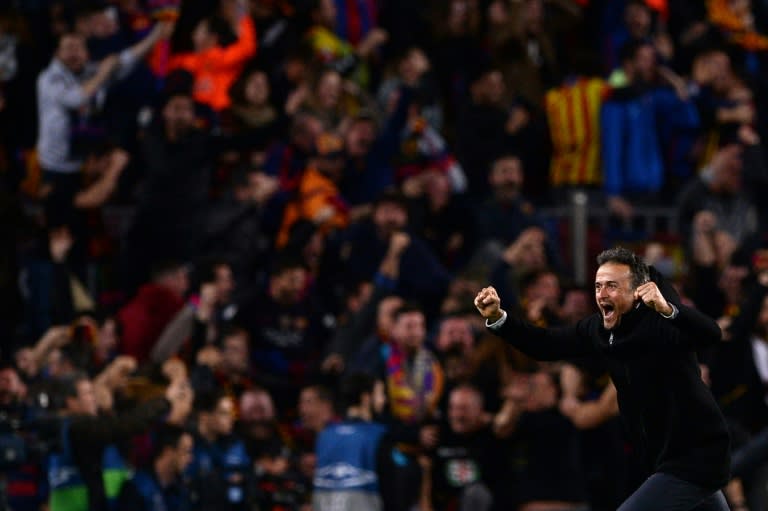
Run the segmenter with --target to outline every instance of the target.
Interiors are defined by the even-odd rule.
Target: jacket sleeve
[[[176,354],[183,345],[185,341],[191,337],[193,333],[195,325],[195,310],[193,306],[188,305],[181,309],[176,315],[170,323],[165,328],[152,349],[150,356],[151,361],[155,363],[161,363]]]
[[[660,320],[668,321],[676,328],[672,335],[672,340],[675,344],[679,344],[691,348],[699,348],[708,346],[716,343],[721,340],[721,330],[717,323],[711,318],[696,309],[683,305],[676,305],[679,311],[678,315],[673,319],[666,319],[660,316]]]
[[[553,328],[541,328],[508,315],[506,321],[496,329],[487,328],[490,332],[494,333],[513,346],[532,358],[542,361],[550,361],[587,356],[594,352],[588,333],[587,324],[590,318],[580,321],[575,327]]]
[[[74,454],[74,460],[83,477],[88,493],[90,511],[102,511],[107,509],[106,498],[102,481],[102,462],[101,457],[104,449],[107,445],[121,441],[146,430],[154,420],[158,419],[167,413],[170,405],[165,398],[148,401],[131,412],[117,417],[83,417],[73,421],[70,430],[69,438]]]

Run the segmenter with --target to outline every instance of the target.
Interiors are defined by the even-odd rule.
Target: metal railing
[[[673,238],[679,236],[679,227],[676,207],[644,206],[634,207],[634,218],[619,221],[605,206],[590,204],[587,192],[575,191],[571,196],[570,203],[561,206],[540,208],[540,215],[549,221],[560,222],[566,221],[569,236],[567,237],[569,246],[562,246],[564,253],[569,254],[575,283],[582,285],[586,284],[589,265],[589,228],[596,228],[607,236],[620,237],[624,232],[628,236],[645,236],[645,241],[651,241],[660,231]]]

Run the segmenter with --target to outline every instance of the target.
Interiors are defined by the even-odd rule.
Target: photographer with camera
[[[49,511],[100,511],[108,509],[110,500],[115,499],[128,475],[128,470],[117,448],[134,436],[147,430],[154,423],[178,415],[178,410],[188,410],[191,394],[189,385],[176,380],[166,388],[165,396],[151,399],[120,415],[99,415],[98,410],[97,395],[92,381],[84,374],[76,374],[62,382],[64,406],[60,414],[60,445],[49,457],[48,481],[50,488]]]

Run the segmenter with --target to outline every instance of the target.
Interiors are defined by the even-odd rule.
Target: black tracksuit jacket
[[[730,443],[725,421],[710,391],[701,379],[696,349],[720,341],[720,328],[712,319],[691,308],[675,303],[680,312],[675,319],[667,319],[642,304],[623,316],[619,325],[611,331],[605,330],[600,313],[585,318],[572,327],[558,328],[540,328],[510,316],[500,327],[492,331],[526,354],[538,360],[558,360],[593,355],[603,360],[617,389],[620,412],[631,441],[648,475],[654,472],[663,472],[706,488],[717,489],[728,483],[730,468]]]

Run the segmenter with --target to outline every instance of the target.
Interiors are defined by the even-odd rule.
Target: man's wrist
[[[491,318],[486,319],[486,327],[493,329],[499,328],[502,324],[503,325],[507,318],[507,313],[502,308],[501,315],[494,320],[490,319]]]
[[[670,312],[666,313],[659,311],[660,315],[666,319],[672,319],[676,318],[679,313],[679,311],[677,307],[673,304],[672,303],[668,303],[668,304],[670,308]]]

